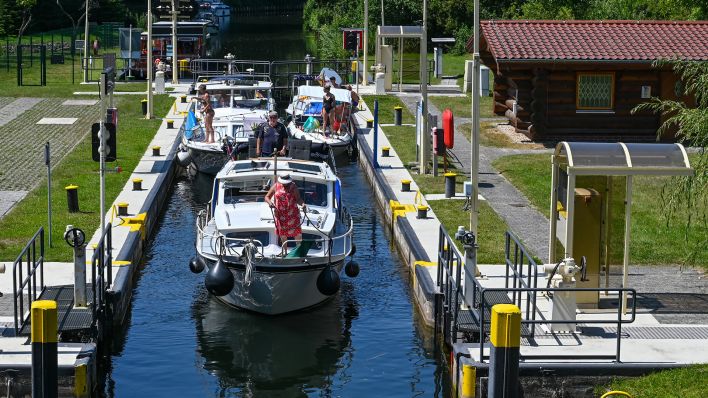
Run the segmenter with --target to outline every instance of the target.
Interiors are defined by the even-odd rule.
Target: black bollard
[[[147,99],[143,99],[142,101],[141,99],[142,113],[144,116],[147,115],[148,103]]]
[[[418,206],[417,207],[417,219],[426,219],[427,217],[427,212],[429,209],[429,207],[425,205],[420,205]]]
[[[183,96],[180,96],[181,101],[179,102],[183,103],[186,103],[187,101],[187,96],[185,95],[181,95]]]
[[[169,120],[166,120],[168,130],[169,129],[173,129],[174,127],[174,120],[168,119]]]
[[[135,178],[132,180],[133,184],[133,191],[141,191],[142,189],[142,184],[143,180],[140,178]]]
[[[404,192],[410,192],[410,190],[411,180],[404,179],[402,180],[401,181],[401,191]]]
[[[397,127],[398,126],[402,125],[402,108],[401,106],[398,106],[394,107],[394,123]]]
[[[374,123],[373,119],[368,119],[366,122],[366,127],[369,128],[373,128],[373,121]]]
[[[383,147],[382,148],[382,157],[388,157],[390,154],[390,147],[386,146],[385,146]]]
[[[119,202],[117,206],[118,208],[118,216],[127,216],[128,214],[128,203],[122,202],[120,204]]]
[[[31,364],[32,394],[33,397],[58,397],[58,364],[57,341],[57,302],[50,300],[37,300],[32,303],[31,308],[31,346],[32,360]]]
[[[75,213],[80,211],[79,208],[78,189],[78,185],[70,185],[65,187],[67,194],[68,211],[71,213]]]
[[[446,173],[444,174],[445,178],[445,196],[446,198],[450,198],[455,196],[456,174],[457,173]]]

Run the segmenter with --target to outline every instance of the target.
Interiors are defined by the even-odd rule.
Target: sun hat
[[[278,182],[282,184],[288,184],[292,182],[292,179],[289,174],[285,174],[278,177]]]
[[[273,110],[268,113],[269,118],[270,117],[278,117],[278,113],[275,111]]]

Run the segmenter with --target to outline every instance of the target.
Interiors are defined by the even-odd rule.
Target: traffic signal
[[[357,49],[358,40],[359,32],[357,31],[345,31],[343,32],[344,44],[344,49],[350,51],[355,52]]]
[[[112,123],[104,123],[104,132],[106,141],[105,150],[105,162],[111,162],[116,161],[117,156],[116,143],[116,126]],[[100,135],[100,123],[93,123],[91,133],[92,141],[92,159],[97,162],[100,162],[100,148],[101,144]]]
[[[115,69],[112,67],[106,67],[101,74],[100,79],[100,86],[103,90],[100,96],[104,97],[112,93],[114,89],[115,85]]]

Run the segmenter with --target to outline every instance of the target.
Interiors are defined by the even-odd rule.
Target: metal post
[[[153,68],[152,27],[152,0],[148,0],[147,25],[147,58],[146,62],[147,80],[147,106],[146,119],[151,119],[152,117],[153,89],[152,90]]]
[[[359,90],[359,74],[360,68],[359,53],[360,41],[360,37],[357,33],[356,59],[356,65],[355,72],[356,76],[355,80],[356,88],[357,94]]]
[[[479,205],[477,192],[479,183],[479,162],[480,128],[480,98],[479,94],[480,74],[479,32],[479,19],[480,9],[479,0],[474,0],[473,44],[473,58],[472,107],[472,136],[471,145],[472,149],[471,154],[471,180],[473,192],[473,197],[471,201],[470,220],[470,231],[477,237],[478,229]]]
[[[57,372],[58,368],[57,347],[57,305],[55,301],[47,300],[38,300],[31,303],[31,331],[32,361],[31,365],[32,383],[32,397],[41,398],[53,398],[58,396],[58,387]]]
[[[379,168],[377,157],[378,159],[378,100],[374,100],[374,111],[373,118],[374,116],[373,131],[373,168]]]
[[[424,133],[421,142],[421,152],[419,168],[419,174],[427,174],[428,170],[428,160],[430,157],[430,148],[428,112],[428,101],[427,86],[428,82],[427,59],[427,1],[423,0],[423,19],[422,34],[420,46],[420,75],[422,98],[422,110],[423,115],[422,120],[423,126],[422,130]]]
[[[520,344],[521,310],[514,304],[497,304],[492,307],[490,337],[491,348],[490,353],[489,379],[488,398],[518,398],[518,381]]]
[[[362,83],[363,86],[367,86],[367,77],[366,79],[367,71],[367,62],[368,56],[367,58],[368,48],[368,0],[364,0],[364,29],[363,36],[364,34],[363,43],[363,70],[364,68]]]
[[[101,85],[100,88],[100,96],[101,96],[99,109],[99,122],[100,130],[99,128],[100,142],[99,150],[100,158],[100,218],[101,234],[105,233],[105,164],[106,154],[105,147],[106,143],[105,130],[105,118],[106,112],[105,101],[106,99],[104,93],[106,88]],[[105,82],[105,79],[101,80]]]
[[[630,255],[630,244],[631,222],[632,191],[632,176],[627,176],[626,179],[625,206],[625,223],[624,240],[623,271],[622,288],[628,288],[628,270]],[[622,313],[627,314],[627,292],[623,290],[622,297]]]
[[[403,64],[403,50],[402,52],[403,46],[403,39],[399,37],[399,92],[402,92],[402,84]]]
[[[52,201],[51,194],[52,190],[51,183],[51,175],[50,152],[50,145],[48,141],[45,144],[45,164],[47,168],[48,188],[47,201],[48,223],[48,237],[49,247],[52,248]]]
[[[178,84],[178,79],[177,44],[177,16],[178,12],[177,5],[177,0],[172,0],[172,62],[173,65],[172,70],[172,84]]]
[[[130,24],[129,27],[129,48],[128,67],[128,78],[132,77],[132,24]]]
[[[87,306],[86,271],[86,245],[76,242],[73,248],[74,252],[74,306],[75,308]]]
[[[89,39],[89,25],[88,21],[89,15],[89,0],[86,0],[85,5],[85,18],[84,41],[84,45],[82,61],[82,66],[84,70],[83,78],[83,82],[86,83],[88,82],[88,63]]]

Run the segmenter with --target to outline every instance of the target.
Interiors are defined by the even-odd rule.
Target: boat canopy
[[[317,86],[308,86],[304,85],[298,87],[298,96],[303,97],[309,97],[313,98],[322,99],[324,95],[323,87]],[[351,103],[351,94],[348,90],[344,89],[335,88],[331,88],[330,91],[335,97],[336,101],[347,103]]]

